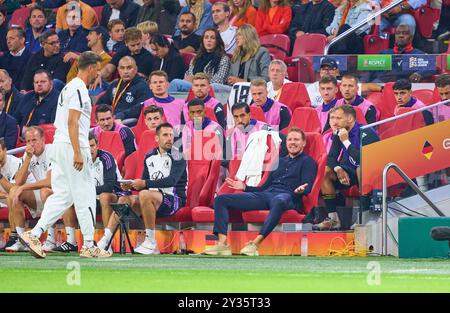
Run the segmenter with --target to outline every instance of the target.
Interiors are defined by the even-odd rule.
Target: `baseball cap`
[[[338,64],[337,63],[334,59],[328,58],[324,58],[321,60],[320,67],[327,66],[329,66],[331,68],[338,68]]]
[[[94,26],[88,31],[93,31],[97,33],[102,35],[103,39],[107,41],[109,40],[109,36],[108,31],[105,27],[101,26]]]

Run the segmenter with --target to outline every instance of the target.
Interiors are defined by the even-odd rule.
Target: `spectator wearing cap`
[[[116,19],[122,20],[125,24],[126,28],[132,27],[136,25],[136,22],[140,6],[137,4],[129,0],[106,0],[107,4],[104,5],[102,13],[102,17],[100,25],[107,27],[109,21]]]
[[[338,68],[338,63],[334,59],[325,57],[321,60],[320,67],[319,76],[321,78],[327,75],[336,78],[341,74]],[[309,97],[311,101],[311,106],[316,107],[322,104],[323,100],[321,95],[319,91],[319,81],[315,81],[317,82],[307,85],[307,90]],[[375,83],[358,83],[358,95],[369,92],[382,92],[382,87]],[[342,97],[339,91],[336,97],[341,98]],[[340,82],[338,80],[338,85]]]
[[[50,27],[50,25],[46,25],[48,21],[45,9],[39,6],[35,6],[30,12],[29,19],[30,28],[29,26],[26,30],[26,39],[25,44],[27,48],[30,52],[34,54],[38,52],[42,49],[41,45],[39,41],[39,37],[44,33],[46,29]]]
[[[60,42],[57,34],[53,31],[47,31],[41,35],[40,40],[43,49],[31,57],[26,66],[21,85],[21,90],[27,91],[33,89],[33,77],[35,72],[40,69],[44,69],[48,71],[53,78],[65,82],[67,74],[70,68],[70,63],[64,62],[63,55],[60,51]]]
[[[81,53],[88,50],[87,42],[87,38],[88,30],[84,28],[81,24],[81,18],[82,14],[81,10],[77,7],[71,7],[67,12],[66,16],[66,20],[68,24],[68,29],[59,32],[58,36],[60,40],[61,52],[65,54],[64,61],[68,62],[74,59],[76,54]]]
[[[66,20],[67,13],[74,8],[80,9],[82,13],[81,14],[82,18],[81,19],[81,24],[84,28],[89,29],[98,24],[97,16],[93,8],[87,4],[79,0],[66,0],[66,4],[63,5],[58,8],[56,16],[56,31],[67,30],[69,26]]]
[[[0,52],[8,51],[7,45],[6,42],[6,36],[8,29],[8,23],[7,18],[6,7],[0,4]]]
[[[289,35],[291,39],[292,48],[296,38],[305,34],[314,33],[327,35],[326,29],[332,21],[335,13],[335,7],[327,0],[313,0],[300,5],[293,8],[293,18],[289,30]]]
[[[25,31],[19,27],[11,27],[7,34],[7,40],[8,52],[0,58],[0,68],[7,70],[12,79],[13,83],[16,88],[20,88],[21,78],[25,69],[26,64],[30,58],[31,54],[25,46]]]
[[[102,26],[94,26],[89,32],[87,36],[87,40],[89,49],[101,57],[101,66],[102,70],[111,60],[111,57],[105,50],[106,43],[109,38],[107,30]],[[77,59],[78,61],[79,56],[77,56],[67,76],[67,81],[71,80],[77,76],[78,72]],[[90,90],[89,93],[91,95],[97,95],[102,91],[108,88],[109,84],[103,81],[102,87],[98,87],[94,90]]]

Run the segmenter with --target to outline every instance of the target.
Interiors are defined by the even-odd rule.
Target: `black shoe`
[[[17,234],[16,236],[11,235],[10,237],[9,235],[9,239],[8,241],[5,245],[4,247],[0,248],[0,252],[5,252],[5,249],[9,247],[10,247],[15,244],[18,239],[18,238]]]
[[[63,242],[62,244],[54,249],[53,252],[78,252],[78,247],[72,244],[67,242]]]

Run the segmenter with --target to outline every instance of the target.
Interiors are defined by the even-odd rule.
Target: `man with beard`
[[[201,37],[195,33],[196,25],[196,19],[194,14],[190,12],[186,12],[182,14],[181,13],[178,24],[180,30],[180,34],[176,36],[173,36],[174,46],[178,49],[180,53],[185,52],[194,52],[198,50],[200,46],[201,42]]]

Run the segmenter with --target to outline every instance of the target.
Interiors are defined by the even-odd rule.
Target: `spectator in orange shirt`
[[[56,28],[57,32],[68,29],[68,25],[66,21],[66,16],[68,11],[73,7],[77,7],[81,8],[82,14],[82,19],[81,23],[84,28],[89,29],[98,24],[97,16],[93,8],[81,1],[77,0],[66,0],[67,3],[58,8],[56,18]]]
[[[255,27],[257,31],[259,37],[270,34],[282,34],[287,33],[289,27],[292,19],[292,11],[290,6],[288,0],[261,0],[260,3],[257,14]]]
[[[253,6],[251,0],[229,0],[229,4],[231,9],[230,22],[232,26],[238,27],[244,24],[250,24],[254,26],[256,22],[257,10]]]

